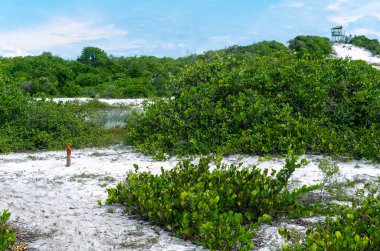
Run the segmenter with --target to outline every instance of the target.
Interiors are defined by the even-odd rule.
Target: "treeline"
[[[167,57],[160,58],[152,56],[128,57],[115,57],[96,47],[85,47],[76,60],[66,60],[46,51],[38,56],[32,56],[8,58],[0,58],[0,74],[10,79],[26,92],[34,96],[65,97],[75,97],[82,96],[86,97],[119,98],[165,96],[168,92],[167,86],[170,78],[177,75],[186,65],[190,65],[199,60],[203,60],[213,54],[226,55],[234,55],[237,61],[247,57],[269,56],[273,51],[296,52],[299,57],[321,58],[331,54],[332,48],[328,38],[316,36],[298,36],[289,41],[288,47],[281,43],[274,41],[265,41],[245,46],[232,46],[222,50],[209,51],[199,55],[191,55],[175,59]],[[369,39],[364,36],[359,36],[352,39],[351,44],[366,48],[376,54],[380,54],[380,45],[377,39]]]
[[[34,96],[51,96],[75,97],[79,96],[113,98],[139,97],[162,96],[165,89],[164,84],[171,74],[176,74],[181,67],[186,63],[186,59],[159,58],[147,56],[137,57],[115,57],[107,55],[103,50],[95,47],[85,47],[77,60],[65,60],[48,52],[45,52],[38,56],[33,56],[9,58],[0,58],[0,74],[5,75],[18,85],[20,88]]]
[[[244,57],[269,55],[274,51],[289,51],[286,46],[275,41],[266,41],[246,46],[234,46],[218,51],[211,51],[198,55],[192,55],[176,59],[166,57],[160,58],[151,56],[131,57],[115,57],[107,54],[101,49],[94,47],[85,47],[79,57],[75,60],[65,60],[49,52],[45,52],[38,56],[32,56],[9,58],[0,58],[0,73],[10,79],[26,92],[34,96],[63,97],[76,97],[80,96],[91,97],[114,98],[165,96],[170,77],[177,75],[185,65],[191,64],[198,60],[202,60],[215,53],[227,55],[233,54],[239,60]],[[327,43],[323,44],[326,39],[315,36],[299,36],[290,41],[289,50],[300,51],[314,55],[321,55],[331,53],[331,45]]]

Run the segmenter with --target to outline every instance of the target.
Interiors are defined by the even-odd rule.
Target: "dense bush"
[[[380,55],[380,44],[378,40],[376,39],[370,39],[364,36],[355,36],[350,42],[351,44],[368,49],[370,51],[375,55]]]
[[[312,60],[285,53],[266,56],[237,60],[232,56],[227,57],[216,54],[206,60],[199,60],[191,66],[187,66],[171,83],[172,99],[155,102],[147,107],[145,113],[133,115],[127,119],[126,142],[149,154],[158,154],[167,153],[185,155],[195,153],[206,153],[216,152],[224,154],[237,153],[260,154],[282,154],[291,150],[298,153],[327,153],[352,156],[358,158],[365,157],[380,160],[380,72],[363,62],[338,59],[318,59]]]
[[[295,169],[302,165],[302,162],[297,164],[296,158],[288,159],[282,170],[277,173],[273,170],[269,175],[267,169],[263,171],[254,166],[250,168],[232,165],[227,166],[216,160],[216,168],[210,168],[210,158],[201,158],[198,164],[193,164],[188,160],[181,161],[175,168],[168,170],[161,169],[161,175],[154,175],[149,172],[139,172],[137,164],[134,171],[129,172],[125,183],[118,184],[116,188],[108,189],[108,196],[107,203],[123,203],[126,207],[127,211],[152,221],[179,236],[211,249],[228,250],[234,247],[239,247],[242,251],[253,247],[252,239],[254,235],[253,228],[262,222],[269,221],[274,217],[287,213],[291,213],[299,215],[308,213],[308,208],[301,203],[298,198],[308,192],[319,188],[321,186],[305,187],[290,192],[286,187],[288,180]]]
[[[75,147],[93,146],[101,144],[103,132],[102,125],[86,119],[89,109],[75,102],[59,103],[44,100],[38,101],[34,100],[23,94],[17,86],[10,82],[0,81],[0,152],[5,152],[30,149],[61,149],[70,144]]]
[[[293,50],[293,51],[297,52],[298,55],[303,56],[320,57],[329,56],[332,52],[332,46],[329,39],[325,37],[313,36],[298,36],[293,39],[289,41],[289,49]]]

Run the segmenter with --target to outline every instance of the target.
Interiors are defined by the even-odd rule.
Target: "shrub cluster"
[[[324,222],[317,223],[317,225],[308,229],[306,239],[300,244],[298,243],[288,247],[286,244],[284,250],[330,250],[334,251],[343,250],[353,250],[357,251],[372,250],[380,250],[380,221],[379,217],[380,213],[380,197],[378,193],[379,192],[378,188],[367,196],[363,196],[363,194],[358,194],[358,199],[354,200],[352,206],[345,205],[337,207],[333,207],[329,215],[327,215]]]
[[[161,175],[154,175],[149,172],[138,172],[138,166],[135,164],[135,171],[130,171],[127,176],[126,181],[117,185],[117,188],[109,188],[107,203],[121,203],[125,205],[128,212],[138,215],[159,225],[185,239],[190,239],[195,243],[211,249],[228,250],[234,247],[245,250],[253,247],[252,238],[255,234],[252,229],[262,222],[270,220],[278,215],[289,214],[299,215],[309,213],[308,207],[303,205],[298,198],[302,195],[320,187],[319,185],[310,187],[304,186],[291,192],[285,188],[289,178],[296,168],[300,167],[303,162],[297,163],[296,158],[288,159],[282,170],[277,173],[273,170],[269,175],[267,169],[263,171],[254,166],[250,168],[232,165],[227,166],[216,160],[216,168],[210,166],[210,158],[201,157],[198,164],[194,164],[187,160],[182,161],[174,168],[170,170],[161,169]]]
[[[352,156],[356,158],[365,157],[380,160],[380,72],[363,62],[338,59],[314,59],[298,58],[296,55],[285,53],[237,60],[233,56],[215,55],[185,68],[171,83],[172,99],[164,101],[158,101],[148,106],[145,113],[133,115],[127,119],[126,142],[149,154],[158,154],[167,153],[184,155],[188,154],[217,152],[222,154],[239,153],[257,154],[261,155],[286,153],[291,150],[297,153],[325,153]]]
[[[38,101],[32,99],[27,96],[16,86],[10,82],[0,80],[0,152],[7,152],[21,150],[52,149],[62,149],[68,144],[77,147],[91,146],[100,144],[103,133],[102,125],[88,120],[86,118],[89,109],[75,102],[59,103],[43,100]]]
[[[307,56],[311,57],[322,58],[331,55],[332,51],[332,46],[329,39],[325,37],[313,36],[306,36],[302,35],[294,38],[289,41],[289,49],[295,51],[299,56],[303,57]]]

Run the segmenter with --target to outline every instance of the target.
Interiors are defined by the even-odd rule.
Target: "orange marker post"
[[[67,152],[67,156],[66,161],[67,159],[66,166],[69,167],[71,166],[71,148],[68,144],[67,146],[67,150],[66,148]]]

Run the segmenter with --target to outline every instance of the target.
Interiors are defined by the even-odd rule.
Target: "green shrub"
[[[208,154],[214,152],[225,154],[243,153],[260,155],[275,154],[283,154],[292,151],[298,154],[307,152],[311,153],[345,155],[357,158],[365,157],[376,160],[380,160],[380,91],[380,72],[363,62],[338,59],[315,59],[299,58],[294,54],[281,53],[265,56],[237,60],[232,56],[223,57],[216,54],[204,60],[200,60],[184,69],[177,77],[172,79],[170,87],[173,98],[149,104],[144,113],[135,113],[126,120],[126,143],[133,145],[138,149],[148,154],[159,155],[163,153],[184,155],[197,153]]]
[[[229,250],[234,247],[244,250],[253,247],[252,238],[255,234],[254,227],[261,223],[286,213],[296,215],[309,214],[308,208],[301,203],[298,198],[307,192],[318,189],[320,185],[309,187],[304,186],[291,192],[285,188],[289,178],[296,168],[300,167],[303,162],[296,164],[296,158],[288,159],[283,169],[277,173],[273,170],[270,175],[267,168],[263,171],[254,166],[250,168],[232,165],[227,166],[216,160],[216,168],[210,168],[211,159],[201,157],[198,164],[193,164],[188,160],[181,161],[175,168],[168,170],[161,169],[161,175],[154,175],[149,172],[138,172],[138,166],[135,164],[135,171],[129,172],[125,183],[118,184],[116,188],[107,189],[108,193],[107,203],[120,203],[125,205],[127,211],[140,216],[144,219],[150,220],[181,237],[187,239],[192,239],[194,243],[212,249]]]
[[[51,149],[64,149],[67,143],[75,147],[95,146],[102,144],[102,135],[104,134],[103,125],[86,119],[89,110],[92,109],[89,105],[83,106],[76,102],[56,103],[52,101],[45,100],[37,101],[23,94],[20,89],[12,83],[0,82],[0,152],[6,152],[22,150]]]
[[[7,211],[9,210],[4,210],[0,216],[0,251],[4,251],[9,249],[15,243],[16,239],[16,235],[9,227],[7,223],[7,222],[9,219],[11,214]]]
[[[293,50],[294,51],[299,55],[302,57],[308,56],[311,57],[319,57],[319,58],[331,55],[332,51],[332,46],[329,39],[325,37],[313,36],[298,36],[293,39],[289,41],[289,49]]]
[[[307,232],[306,238],[302,244],[297,244],[284,250],[330,250],[334,251],[345,250],[380,250],[380,221],[379,217],[380,213],[380,197],[372,195],[365,198],[361,203],[361,205],[355,204],[352,207],[348,206],[341,206],[338,213],[333,216],[327,214],[325,221],[321,223],[317,223],[316,227],[310,228]]]

